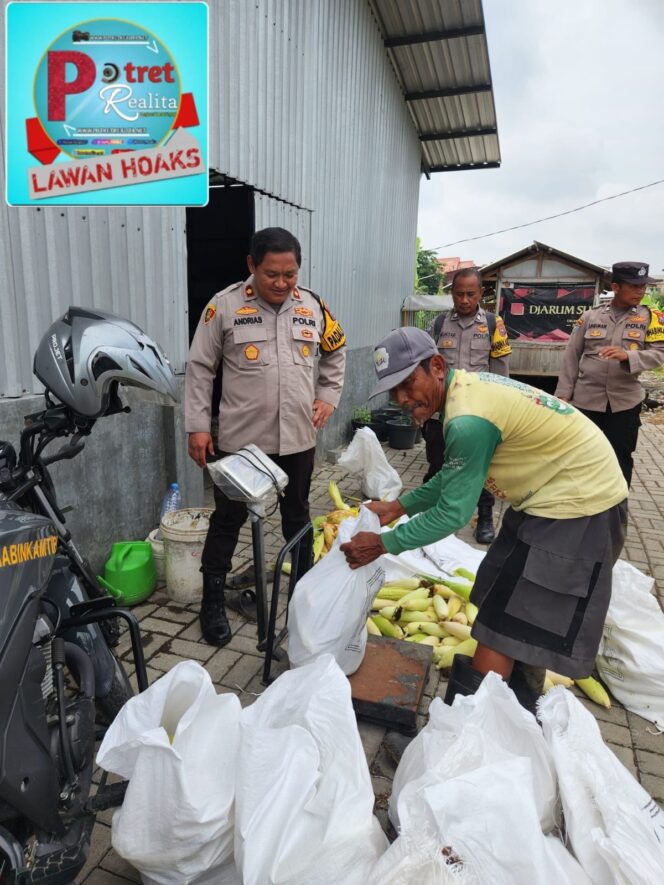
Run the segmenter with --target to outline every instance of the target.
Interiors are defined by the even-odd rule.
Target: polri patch
[[[206,309],[204,316],[204,324],[207,325],[213,320],[216,315],[216,307],[214,304],[210,304]]]

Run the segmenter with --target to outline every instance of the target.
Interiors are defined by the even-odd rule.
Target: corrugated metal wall
[[[305,256],[302,279],[329,301],[344,326],[351,347],[366,347],[399,322],[399,305],[412,288],[420,158],[419,143],[367,0],[210,0],[210,166],[263,192],[256,194],[256,226],[277,224],[290,228],[301,240]],[[0,211],[0,396],[15,396],[38,389],[31,372],[32,354],[47,324],[71,303],[99,306],[130,317],[161,342],[179,372],[186,360],[187,296],[185,209],[95,208],[7,208],[2,193]],[[4,77],[4,51],[0,68]]]

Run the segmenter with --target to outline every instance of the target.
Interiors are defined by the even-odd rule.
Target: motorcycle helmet
[[[170,397],[177,402],[179,398],[175,377],[168,360],[160,346],[133,323],[105,311],[71,306],[64,315],[53,323],[44,335],[35,353],[33,371],[49,392],[79,415],[93,419],[104,415],[115,397],[118,383],[154,390]]]

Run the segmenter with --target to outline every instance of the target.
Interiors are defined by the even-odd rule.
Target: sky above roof
[[[440,249],[438,255],[456,255],[483,264],[499,259],[537,240],[605,267],[620,260],[644,260],[651,264],[651,273],[664,274],[664,183],[564,217],[508,233],[456,245],[447,244],[537,219],[664,178],[664,115],[661,98],[664,81],[664,0],[558,0],[554,3],[529,0],[483,0],[503,166],[498,169],[441,173],[421,181],[418,231],[424,249]]]

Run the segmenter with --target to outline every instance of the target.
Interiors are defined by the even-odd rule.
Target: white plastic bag
[[[521,755],[458,774],[443,783],[433,780],[399,802],[404,824],[399,839],[379,861],[368,885],[422,885],[490,883],[494,885],[590,885],[589,880],[575,860],[558,840],[544,835],[541,830],[535,800],[536,793],[531,760]],[[399,864],[400,877],[389,878],[390,862]],[[440,862],[444,850],[449,863]]]
[[[363,495],[374,500],[394,501],[402,490],[402,483],[398,473],[389,463],[374,431],[367,427],[362,427],[356,431],[352,440],[337,462],[340,467],[353,474],[361,474],[361,487]]]
[[[283,674],[250,706],[243,711],[241,722],[241,750],[237,775],[235,845],[235,857],[245,885],[365,885],[368,874],[388,843],[373,812],[374,798],[371,781],[352,706],[350,684],[330,655],[323,655],[309,665]]]
[[[292,666],[301,666],[323,654],[331,653],[345,674],[350,675],[357,670],[363,660],[367,638],[366,621],[373,599],[383,583],[384,573],[380,558],[372,563],[354,570],[349,567],[340,546],[358,532],[365,531],[378,533],[380,529],[379,517],[362,506],[358,518],[348,518],[340,523],[338,534],[331,551],[298,581],[289,604],[288,625],[288,656]]]
[[[619,560],[614,567],[612,593],[596,663],[599,674],[613,695],[629,710],[655,723],[660,730],[664,730],[664,614],[651,591],[654,581],[627,562]]]
[[[557,773],[568,838],[575,855],[595,885],[652,885],[656,882],[664,882],[664,813],[603,741],[596,721],[572,693],[560,686],[549,691],[539,703],[538,714],[545,738],[551,749]]]
[[[535,786],[533,800],[536,806],[541,827],[546,833],[556,826],[558,817],[557,790],[553,760],[534,717],[519,704],[513,692],[497,673],[488,673],[475,695],[465,697],[458,695],[452,706],[445,705],[440,698],[434,699],[429,708],[429,722],[405,750],[395,774],[389,806],[390,819],[397,829],[403,825],[402,805],[408,803],[408,797],[429,785],[446,781],[481,767],[519,757],[526,757],[531,763],[531,778]]]
[[[214,882],[226,885],[238,881],[232,859],[235,785],[241,705],[234,694],[217,695],[207,671],[195,661],[183,661],[142,693],[128,700],[108,730],[97,755],[97,763],[103,768],[129,780],[124,802],[114,814],[112,824],[112,844],[116,851],[136,868],[146,879],[159,885],[181,885],[214,872]]]

